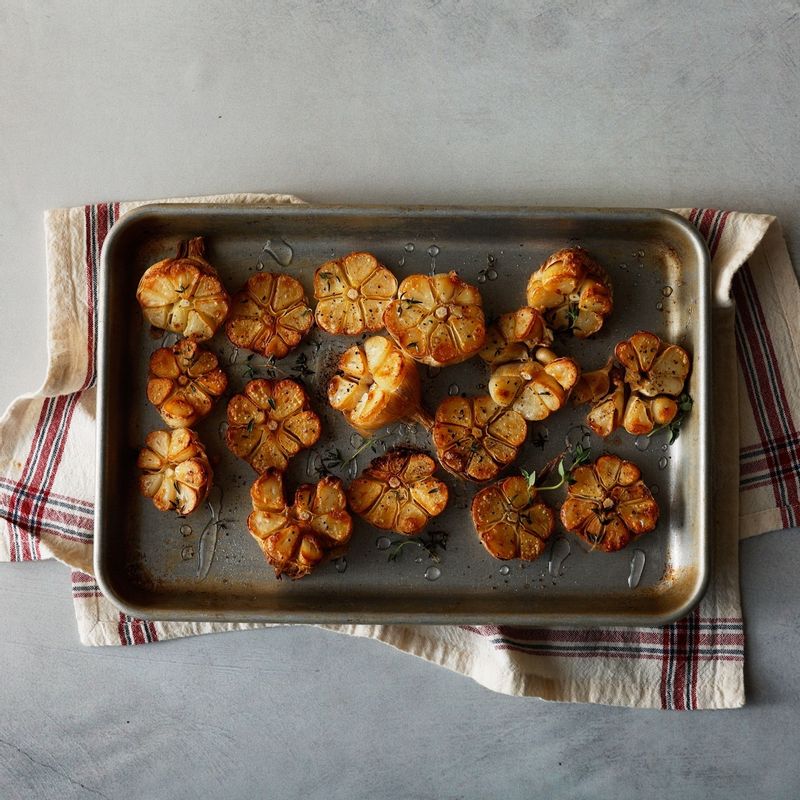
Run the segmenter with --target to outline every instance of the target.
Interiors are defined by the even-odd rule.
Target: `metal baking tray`
[[[103,593],[129,614],[160,619],[326,623],[551,624],[660,624],[683,616],[701,599],[709,575],[709,417],[710,411],[709,260],[704,241],[681,217],[661,210],[420,207],[153,205],[128,213],[111,231],[103,249],[100,283],[97,492],[94,566]],[[227,451],[221,436],[226,399],[197,428],[215,464],[216,485],[209,504],[186,519],[159,512],[137,493],[136,454],[149,430],[164,426],[145,396],[148,357],[160,343],[143,322],[134,294],[145,267],[175,253],[178,241],[199,235],[206,238],[208,255],[231,294],[257,269],[283,270],[300,280],[311,298],[313,270],[327,260],[358,249],[372,252],[400,278],[412,273],[453,270],[481,288],[488,318],[524,304],[526,279],[550,252],[565,246],[582,244],[607,268],[614,285],[615,311],[597,338],[587,341],[560,339],[555,347],[576,356],[585,370],[602,366],[615,343],[643,327],[686,347],[693,359],[688,388],[696,403],[675,443],[668,447],[664,433],[638,445],[623,430],[604,442],[580,429],[587,409],[569,406],[541,424],[531,424],[529,438],[512,470],[540,468],[570,441],[590,440],[593,457],[607,450],[637,462],[662,507],[658,528],[615,555],[588,551],[573,534],[556,533],[546,553],[535,562],[500,562],[488,556],[473,531],[468,504],[478,487],[464,484],[441,471],[451,490],[451,506],[429,527],[450,534],[437,564],[420,547],[404,547],[396,560],[387,559],[386,535],[355,517],[354,533],[345,559],[323,564],[302,581],[276,580],[246,528],[254,470]],[[354,340],[315,330],[301,347],[278,364],[285,372],[294,373],[300,353],[306,357],[305,383],[325,428],[319,444],[295,457],[288,474],[287,488],[316,480],[320,455],[334,446],[349,456],[360,443],[340,416],[322,401],[335,358]],[[425,401],[431,413],[448,393],[485,394],[488,370],[478,359],[437,373],[421,366]],[[267,378],[261,357],[247,361],[220,332],[210,343],[230,377],[229,393],[240,391],[252,374]],[[395,427],[374,449],[404,442],[433,451],[428,433],[412,425]],[[375,456],[369,447],[356,459],[360,470]]]

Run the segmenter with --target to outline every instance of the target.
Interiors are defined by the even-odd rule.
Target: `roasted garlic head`
[[[656,528],[659,515],[659,507],[648,488],[641,479],[640,470],[635,464],[612,455],[602,455],[593,464],[576,467],[572,472],[573,483],[568,487],[568,495],[560,511],[561,522],[567,530],[574,532],[594,547],[610,552],[622,549],[633,539]]]
[[[667,425],[674,420],[680,410],[678,402],[690,369],[690,358],[682,347],[662,341],[656,334],[639,330],[628,339],[616,345],[615,355],[625,371],[610,361],[601,369],[586,373],[579,382],[574,393],[575,403],[590,402],[593,406],[587,418],[588,425],[599,435],[607,436],[620,426],[633,435],[647,435],[657,427]]]
[[[387,338],[380,336],[369,337],[362,345],[354,345],[342,354],[338,364],[338,371],[328,384],[328,396],[331,407],[341,411],[350,425],[362,432],[370,432],[402,419],[417,419],[430,428],[433,422],[421,411],[421,388],[416,363]]]
[[[150,498],[157,509],[161,511],[175,510],[181,517],[190,514],[205,500],[212,485],[212,470],[204,447],[195,432],[187,428],[180,428],[173,430],[157,430],[149,433],[138,456],[137,465],[143,472],[139,480],[141,495]]]
[[[488,396],[465,397],[447,397],[437,409],[433,431],[433,438],[439,459],[443,467],[457,476],[478,482],[484,482],[494,479],[502,468],[514,460],[527,435],[527,423],[521,415],[512,409],[499,406]]]
[[[316,321],[320,328],[332,334],[358,335],[366,331],[379,331],[384,325],[383,318],[384,310],[397,291],[397,278],[370,253],[358,252],[324,264],[316,270],[314,278],[314,293],[318,302],[315,313]]]
[[[527,304],[543,313],[549,325],[559,331],[571,330],[576,337],[585,338],[599,331],[613,307],[611,284],[604,269],[580,247],[561,249],[553,254],[531,275],[527,287]]]
[[[682,393],[690,367],[690,358],[682,347],[662,341],[657,335],[644,331],[636,331],[629,339],[619,343],[615,349],[615,356],[625,369],[624,379],[630,391],[622,423],[625,430],[634,435],[648,434],[656,427],[668,424],[676,417],[679,408],[675,399]]]
[[[416,360],[431,366],[439,367],[463,362],[483,348],[486,334],[481,295],[477,288],[462,281],[454,271],[447,274],[425,275],[411,275],[402,281],[398,290],[398,297],[390,302],[384,314],[384,323],[389,333],[403,351]]]
[[[171,428],[187,428],[210,413],[216,400],[226,390],[228,382],[226,374],[219,368],[217,356],[190,339],[181,339],[171,348],[160,348],[151,355],[147,388],[148,399],[158,410],[165,423]]]
[[[502,315],[488,328],[484,347],[480,352],[481,359],[492,367],[514,361],[524,361],[529,359],[537,346],[549,347],[553,342],[553,333],[547,326],[541,313],[533,308],[527,306]]]
[[[225,319],[230,308],[230,298],[212,266],[204,258],[205,247],[201,236],[179,245],[177,257],[163,260],[149,267],[140,280],[137,291],[137,298],[145,318],[152,326],[198,340],[210,339]]]
[[[310,573],[318,563],[326,557],[342,552],[352,535],[352,520],[346,509],[346,500],[341,481],[333,476],[324,477],[315,485],[301,485],[296,491],[293,504],[289,506],[285,500],[282,473],[271,467],[259,477],[251,488],[251,497],[254,509],[247,519],[248,530],[258,543],[277,577],[284,574],[294,579],[301,578]]]
[[[481,543],[492,556],[500,560],[518,559],[533,561],[541,555],[555,527],[555,512],[539,498],[535,488],[529,488],[526,479],[520,476],[513,476],[481,489],[473,498],[471,509],[472,520]]]
[[[234,395],[227,405],[227,420],[226,443],[233,453],[246,461],[260,474],[271,467],[282,471],[287,468],[290,458],[302,449],[313,446],[319,439],[321,432],[320,419],[311,408],[305,389],[298,383],[290,379],[276,380],[257,379],[251,381],[245,386],[243,394]]]
[[[350,485],[347,491],[347,497],[351,509],[375,527],[407,535],[414,535],[420,532],[432,517],[443,512],[448,502],[448,490],[446,484],[434,476],[436,465],[433,459],[425,453],[406,448],[396,448],[375,459]]]
[[[573,359],[565,357],[559,358],[548,348],[542,348],[535,350],[535,359],[508,363],[498,366],[493,372],[489,382],[489,393],[494,401],[504,407],[509,406],[530,421],[542,421],[566,404],[568,397],[580,374],[580,368]]]
[[[314,319],[313,312],[307,303],[302,285],[293,277],[281,273],[261,272],[251,276],[242,290],[234,296],[231,313],[226,325],[226,335],[236,347],[245,348],[279,360],[296,347],[312,327]]]

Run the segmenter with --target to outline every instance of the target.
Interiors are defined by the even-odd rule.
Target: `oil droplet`
[[[440,252],[440,248],[435,245],[431,245],[427,251],[428,255],[432,258],[436,258]]]
[[[448,395],[451,396],[455,396],[459,394],[460,389],[458,385],[454,383],[449,386],[448,391]]]
[[[509,566],[505,565],[500,568],[499,573],[504,576],[508,575],[510,573],[510,569]]]
[[[663,470],[667,467],[668,461],[667,457],[662,456],[659,460],[658,463],[658,469]]]
[[[229,358],[229,364],[234,364],[237,362],[239,353],[239,349],[238,348],[234,348]]]
[[[662,302],[658,302],[656,305],[656,310],[660,311],[663,310],[664,307]]]
[[[429,566],[426,570],[424,574],[425,579],[430,581],[434,581],[438,580],[441,576],[441,571],[438,567],[434,566]]]
[[[477,277],[477,282],[482,284],[486,282],[486,273],[482,270]]]
[[[643,452],[649,449],[651,442],[650,438],[645,435],[640,435],[635,438],[634,444],[636,449]]]
[[[191,535],[193,531],[191,525],[184,524],[179,527],[180,532],[185,538]]]
[[[186,561],[194,559],[195,554],[195,548],[191,545],[187,545],[182,548],[181,552],[181,556],[182,560]]]
[[[672,287],[667,285],[662,288],[662,294],[664,297],[668,297],[672,295],[674,291]]]
[[[591,444],[591,438],[589,429],[582,425],[571,426],[565,437],[565,444],[568,449],[573,450],[578,444],[587,449]]]
[[[636,549],[633,553],[630,566],[630,571],[628,579],[628,584],[629,588],[634,589],[639,585],[645,564],[646,559],[645,554],[643,551]]]
[[[218,432],[221,439],[224,439],[228,428],[228,422],[225,420],[223,420],[218,427]]]
[[[559,537],[552,543],[548,566],[548,570],[551,576],[556,577],[560,575],[562,566],[571,553],[571,547],[569,541],[563,537]]]
[[[387,537],[384,536],[377,538],[375,543],[378,550],[387,550],[391,545],[391,540]]]
[[[653,496],[657,496],[660,492],[660,487],[658,484],[654,484],[649,487],[650,491]]]
[[[349,464],[347,470],[347,475],[350,480],[354,480],[358,473],[358,465],[356,459],[352,459]]]
[[[426,368],[427,372],[427,376],[432,379],[437,377],[441,372],[441,367],[432,366],[428,365]]]
[[[322,470],[322,460],[320,455],[316,453],[313,453],[308,456],[306,467],[306,474],[309,476],[316,476],[320,474]]]
[[[359,433],[355,432],[351,434],[349,441],[352,447],[357,448],[361,447],[364,443],[364,438]]]
[[[494,269],[489,269],[486,273],[486,277],[488,281],[493,281],[497,279],[498,275],[497,271]]]
[[[293,256],[293,250],[291,246],[281,238],[276,240],[268,240],[262,249],[262,253],[266,253],[272,257],[280,266],[287,267],[291,263]]]
[[[666,451],[668,450],[668,446],[667,444],[663,444],[661,448],[662,451]]]
[[[398,260],[398,265],[399,267],[403,267],[405,264],[405,255]]]
[[[346,557],[343,556],[335,560],[335,568],[338,573],[343,574],[347,569],[348,563]]]
[[[415,246],[413,242],[409,242],[404,246],[404,250],[407,252],[413,252],[415,248]]]

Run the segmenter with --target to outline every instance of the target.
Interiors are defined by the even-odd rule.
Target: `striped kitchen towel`
[[[798,364],[800,290],[777,221],[769,216],[696,209],[681,209],[710,244],[714,284],[713,339],[715,427],[726,434],[716,440],[714,484],[715,568],[706,597],[687,618],[663,627],[582,629],[449,626],[326,626],[341,633],[371,637],[468,676],[496,691],[556,700],[679,709],[738,707],[744,702],[743,671],[744,639],[738,580],[738,538],[796,525],[800,508],[799,441],[795,418],[800,416],[800,372]],[[107,203],[46,213],[48,287],[49,371],[41,390],[15,401],[0,420],[0,560],[19,561],[54,557],[73,567],[73,596],[81,641],[91,645],[137,644],[189,635],[269,626],[148,621],[125,616],[103,597],[92,574],[92,539],[95,415],[96,273],[104,237],[118,218],[141,203]],[[193,199],[199,202],[262,203],[300,203],[291,196],[244,194]]]

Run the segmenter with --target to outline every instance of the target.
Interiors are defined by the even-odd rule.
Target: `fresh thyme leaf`
[[[548,440],[548,434],[546,430],[538,432],[536,436],[532,442],[534,446],[539,448],[543,450]]]
[[[247,433],[252,433],[252,432],[254,428],[254,419],[250,419],[247,425]]]
[[[248,381],[256,378],[257,374],[256,368],[255,368],[250,364],[246,364],[243,369],[243,375]]]
[[[528,490],[534,489],[537,477],[537,472],[534,470],[530,472],[523,469],[522,468],[521,472],[526,481]]]
[[[269,397],[268,399],[268,403],[271,409],[275,410],[277,406],[275,401],[273,397]]]
[[[679,411],[675,418],[671,422],[653,429],[647,436],[650,437],[664,430],[668,430],[670,433],[669,445],[673,444],[679,436],[682,425],[686,417],[693,407],[693,398],[687,393],[682,393],[677,401]]]
[[[577,303],[571,303],[567,311],[567,316],[569,323],[569,329],[571,330],[574,326],[577,321],[580,311],[579,307]]]

